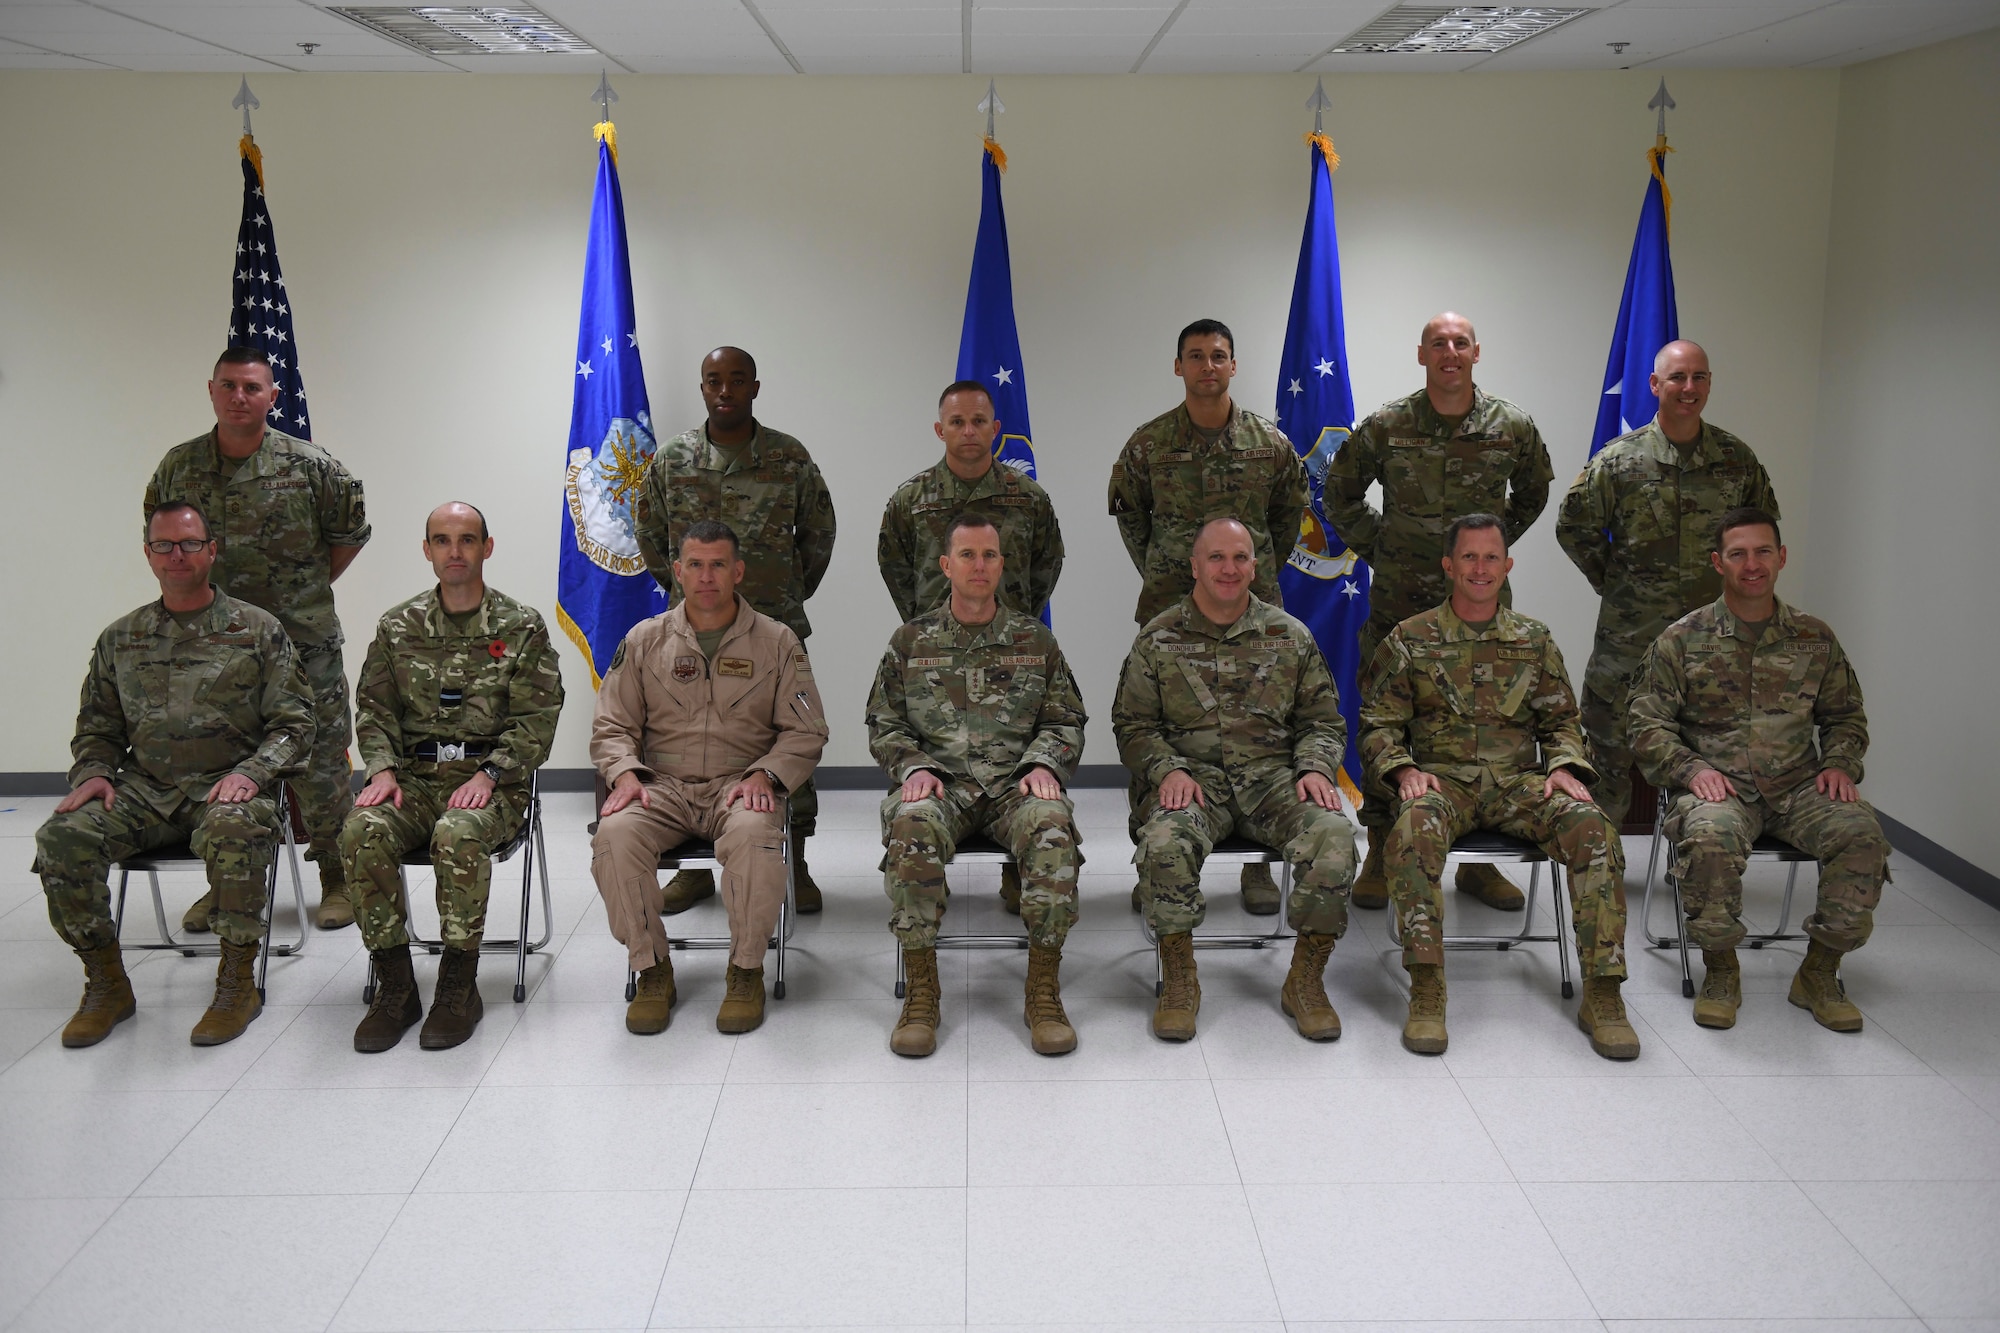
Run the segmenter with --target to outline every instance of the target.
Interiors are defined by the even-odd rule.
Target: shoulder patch
[[[796,674],[804,678],[810,679],[813,675],[812,667],[808,654],[802,649],[794,654],[793,666]]]
[[[604,674],[608,675],[617,670],[622,666],[626,658],[627,645],[625,641],[621,641],[615,651],[609,665]]]

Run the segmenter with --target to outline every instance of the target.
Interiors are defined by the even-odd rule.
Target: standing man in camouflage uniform
[[[1789,988],[1789,999],[1832,1031],[1860,1031],[1863,1015],[1847,998],[1837,970],[1843,955],[1866,944],[1888,869],[1889,846],[1871,806],[1858,795],[1869,734],[1858,679],[1829,626],[1775,598],[1775,582],[1787,559],[1775,514],[1743,507],[1719,519],[1712,558],[1722,586],[1722,597],[1671,624],[1646,654],[1631,698],[1631,746],[1648,780],[1674,793],[1666,822],[1689,935],[1701,948],[1706,974],[1693,1019],[1705,1027],[1731,1028],[1742,1000],[1735,946],[1743,939],[1741,878],[1753,840],[1767,832],[1814,856],[1821,865],[1816,910],[1803,922],[1809,949]]]
[[[745,572],[740,591],[753,609],[788,626],[803,644],[812,631],[804,608],[829,568],[835,539],[835,518],[830,493],[818,467],[799,440],[766,427],[752,415],[760,387],[754,358],[740,348],[724,346],[710,352],[701,364],[701,389],[707,412],[705,423],[659,445],[635,509],[637,537],[650,574],[678,603],[686,594],[672,573],[683,530],[704,519],[727,523],[741,538]],[[816,829],[817,791],[809,779],[790,795],[797,910],[804,915],[821,911],[822,897],[806,865],[805,841]],[[715,893],[714,875],[706,870],[683,870],[666,887],[664,912],[674,914]]]
[[[83,688],[72,752],[71,790],[36,834],[36,860],[53,926],[85,963],[86,986],[80,1006],[61,1034],[64,1047],[92,1046],[137,1009],[111,916],[107,873],[113,860],[187,841],[206,864],[221,955],[214,999],[190,1035],[193,1045],[217,1045],[237,1037],[262,1009],[254,975],[266,904],[267,870],[280,836],[274,784],[296,771],[312,748],[313,705],[291,644],[276,618],[219,590],[209,581],[217,553],[204,515],[187,501],[162,503],[148,522],[146,552],[162,597],[113,623],[98,637]]]
[[[734,531],[719,521],[699,521],[681,529],[674,578],[685,594],[670,611],[635,625],[618,649],[598,691],[590,757],[609,790],[592,843],[592,870],[614,938],[626,945],[637,989],[625,1016],[629,1032],[652,1035],[667,1028],[676,994],[656,875],[660,854],[692,837],[711,840],[723,865],[722,896],[732,938],[724,997],[716,1022],[722,1033],[750,1032],[764,1019],[763,959],[785,899],[786,873],[780,807],[784,793],[804,787],[824,747],[827,730],[809,659],[797,636],[782,623],[755,610],[740,593],[746,566]]]
[[[949,597],[894,632],[878,670],[867,709],[871,753],[898,786],[882,802],[885,886],[894,908],[889,926],[902,947],[907,978],[905,1005],[890,1041],[900,1055],[927,1056],[935,1050],[940,1001],[935,942],[946,904],[945,864],[963,837],[982,832],[1005,846],[1022,870],[1027,886],[1016,895],[1030,943],[1024,1012],[1034,1051],[1050,1056],[1075,1050],[1076,1037],[1061,1003],[1058,974],[1062,945],[1076,917],[1079,852],[1072,803],[1064,791],[1081,757],[1086,714],[1066,660],[1049,628],[999,599],[1006,575],[1002,533],[987,515],[972,511],[954,518],[941,536]]]
[[[345,927],[355,917],[338,850],[338,834],[352,804],[348,686],[342,655],[343,636],[331,588],[370,537],[361,482],[326,450],[266,425],[277,398],[269,360],[259,349],[232,347],[218,360],[208,385],[216,428],[167,452],[144,492],[145,517],[167,500],[188,500],[214,519],[218,556],[213,578],[224,593],[276,615],[293,643],[314,698],[317,734],[308,762],[288,781],[296,798],[322,888],[315,921],[321,930]],[[206,895],[187,910],[184,929],[205,931],[213,900]]]
[[[1200,1000],[1191,933],[1206,915],[1198,877],[1213,846],[1234,831],[1280,851],[1296,871],[1287,922],[1297,933],[1291,966],[1281,989],[1281,1007],[1308,1040],[1334,1040],[1341,1025],[1324,989],[1323,970],[1347,923],[1347,893],[1355,871],[1353,827],[1343,815],[1336,783],[1347,740],[1336,688],[1308,626],[1252,594],[1257,569],[1253,540],[1243,523],[1223,517],[1201,526],[1191,559],[1194,590],[1145,624],[1125,661],[1112,716],[1121,756],[1144,798],[1133,810],[1135,853],[1149,921],[1158,937],[1164,984],[1152,1023],[1157,1038],[1179,1041],[1193,1037]]]
[[[1477,513],[1458,517],[1446,528],[1443,565],[1452,590],[1444,604],[1395,626],[1377,651],[1361,715],[1363,759],[1370,779],[1401,798],[1383,850],[1411,988],[1403,1045],[1415,1053],[1438,1054],[1447,1049],[1440,879],[1452,842],[1474,829],[1492,829],[1542,846],[1570,872],[1570,897],[1585,993],[1577,1017],[1597,1053],[1611,1059],[1636,1059],[1640,1044],[1624,1012],[1619,989],[1625,976],[1623,852],[1616,828],[1593,802],[1576,704],[1560,653],[1547,627],[1502,605],[1502,588],[1511,565],[1500,517]]]
[[[884,510],[878,541],[878,565],[901,620],[909,622],[939,605],[951,591],[944,567],[947,528],[960,514],[979,513],[996,524],[1004,566],[996,594],[1001,605],[1034,619],[1043,616],[1065,559],[1062,538],[1052,501],[1037,481],[1012,467],[996,465],[994,443],[1001,429],[989,391],[977,381],[957,381],[942,392],[934,431],[945,446],[944,460],[898,486]],[[1004,867],[1000,892],[1006,911],[1019,915],[1021,888],[1017,866]]]
[[[431,851],[443,947],[433,1007],[419,1037],[422,1049],[446,1049],[468,1040],[484,1012],[475,979],[490,889],[491,857],[520,827],[528,805],[530,776],[548,757],[564,697],[557,655],[540,613],[485,585],[482,568],[494,548],[482,513],[467,503],[446,503],[428,517],[423,552],[437,575],[437,585],[385,613],[365,657],[359,686],[357,738],[368,780],[342,830],[341,849],[349,880],[360,894],[358,922],[378,975],[374,999],[353,1037],[357,1052],[388,1051],[423,1014],[411,965],[400,859],[420,847]]]
[[[1472,375],[1481,352],[1473,325],[1461,315],[1445,311],[1427,322],[1420,336],[1416,360],[1425,370],[1425,388],[1383,405],[1359,424],[1331,461],[1324,483],[1324,506],[1335,531],[1371,565],[1370,616],[1361,633],[1362,691],[1378,646],[1400,622],[1436,607],[1451,592],[1442,571],[1445,527],[1460,515],[1479,512],[1502,515],[1506,544],[1516,545],[1545,507],[1553,474],[1546,447],[1533,419],[1516,405],[1478,389]],[[1388,902],[1382,855],[1397,798],[1393,790],[1368,789],[1359,817],[1369,836],[1368,854],[1353,892],[1355,905],[1378,909]],[[1524,896],[1491,864],[1461,864],[1454,886],[1501,910],[1520,910]],[[1378,514],[1367,502],[1368,488],[1380,482],[1383,508]]]
[[[1226,516],[1240,522],[1251,537],[1256,572],[1251,592],[1271,608],[1283,606],[1276,572],[1298,539],[1310,493],[1307,473],[1293,446],[1274,423],[1235,406],[1228,388],[1237,370],[1231,331],[1218,320],[1202,319],[1187,326],[1179,336],[1173,372],[1185,382],[1184,404],[1138,428],[1113,464],[1108,506],[1143,583],[1134,619],[1143,626],[1187,596],[1197,582],[1190,574],[1196,533],[1209,521]],[[1245,911],[1266,916],[1278,911],[1278,892],[1267,865],[1244,866],[1240,881]],[[1133,908],[1140,911],[1141,890],[1134,888]],[[1147,797],[1135,789],[1135,802]]]
[[[1556,532],[1559,543],[1602,598],[1592,653],[1585,674],[1581,714],[1595,772],[1594,795],[1615,827],[1622,825],[1629,810],[1633,756],[1628,740],[1628,700],[1642,656],[1670,623],[1717,598],[1722,586],[1710,560],[1713,531],[1723,514],[1742,506],[1780,513],[1766,470],[1744,441],[1702,419],[1713,381],[1706,352],[1692,342],[1678,340],[1660,349],[1648,384],[1660,403],[1655,419],[1640,429],[1610,441],[1588,461],[1562,502]]]

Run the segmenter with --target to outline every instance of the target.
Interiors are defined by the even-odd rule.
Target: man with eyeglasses
[[[167,500],[187,500],[215,519],[215,582],[225,593],[276,615],[294,645],[313,694],[317,737],[307,762],[290,781],[307,834],[309,859],[317,863],[322,894],[315,920],[320,929],[344,928],[355,918],[338,851],[339,829],[352,806],[348,685],[341,651],[343,636],[331,587],[371,537],[361,485],[330,452],[270,425],[279,396],[268,356],[258,349],[236,346],[224,351],[207,386],[217,425],[212,430],[167,452],[145,489],[143,515],[148,518]],[[206,895],[189,908],[182,924],[188,931],[206,931],[214,904]]]
[[[190,1034],[193,1045],[219,1045],[238,1036],[262,1009],[253,971],[263,933],[267,869],[279,838],[276,784],[294,774],[312,750],[313,701],[292,645],[276,617],[222,592],[209,580],[218,555],[203,512],[183,500],[163,503],[148,522],[145,552],[162,596],[109,625],[96,641],[83,688],[72,749],[71,789],[36,833],[36,860],[54,929],[85,963],[86,987],[78,1010],[61,1032],[64,1047],[93,1046],[137,1009],[111,914],[107,873],[114,860],[187,842],[206,864],[221,955],[214,1000]]]
[[[1584,678],[1581,715],[1595,777],[1592,795],[1614,827],[1622,826],[1630,804],[1633,752],[1629,743],[1629,697],[1646,651],[1670,624],[1721,595],[1722,583],[1709,558],[1712,535],[1721,516],[1740,507],[1780,514],[1768,474],[1746,443],[1702,418],[1713,381],[1707,354],[1693,341],[1670,342],[1658,353],[1648,387],[1659,401],[1656,417],[1640,429],[1608,442],[1589,460],[1563,500],[1555,533],[1560,544],[1601,597],[1595,640]]]

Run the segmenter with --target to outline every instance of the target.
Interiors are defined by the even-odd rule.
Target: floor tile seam
[[[662,1258],[659,1274],[656,1280],[654,1297],[649,1305],[645,1323],[646,1328],[654,1327],[665,1288],[665,1278],[670,1266],[672,1256],[682,1236],[686,1216],[720,1109],[723,1088],[718,1087],[703,1134],[702,1143],[694,1156],[687,1187],[682,1193],[682,1204],[676,1215],[673,1235]],[[722,1071],[725,1086],[741,1038],[731,1037],[730,1053]]]
[[[1264,1241],[1230,1128],[1212,1074],[1205,1082],[1229,1152],[1237,1191],[1241,1199],[1264,1270],[1273,1309],[1277,1311],[1282,1321],[1285,1317],[1283,1302],[1276,1285],[1272,1259]],[[1206,1055],[1203,1051],[1203,1062],[1206,1069]]]
[[[73,1249],[69,1255],[45,1280],[23,1299],[14,1320],[7,1325],[8,1330],[17,1327],[20,1319],[25,1316],[42,1294],[51,1288],[67,1269],[78,1259],[101,1232],[122,1210],[134,1197],[129,1193],[120,1199]],[[91,1198],[118,1196],[84,1196]]]
[[[1816,1215],[1820,1216],[1840,1239],[1847,1245],[1856,1257],[1904,1307],[1908,1317],[1923,1320],[1928,1328],[1928,1320],[1918,1313],[1914,1303],[1868,1256],[1859,1242],[1847,1233],[1810,1192],[1804,1188],[1804,1183],[1847,1183],[1843,1182],[1806,1182],[1792,1181],[1792,1186]]]
[[[1516,1187],[1543,1231],[1553,1250],[1562,1262],[1576,1289],[1593,1311],[1593,1317],[1604,1327],[1607,1319],[1597,1300],[1576,1270],[1574,1263],[1557,1238],[1553,1229],[1537,1204],[1531,1191],[1517,1181]]]
[[[322,1333],[329,1333],[338,1324],[341,1313],[380,1253],[401,1217],[415,1197],[415,1187],[402,1193],[401,1201],[362,1261],[356,1268],[340,1298],[334,1305],[322,1329]]]

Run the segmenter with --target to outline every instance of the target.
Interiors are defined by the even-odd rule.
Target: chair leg
[[[1561,863],[1550,860],[1551,902],[1550,908],[1555,928],[1561,983],[1560,992],[1563,999],[1573,998],[1575,994],[1570,965],[1570,946],[1565,936],[1566,920],[1570,914],[1565,899],[1566,882]],[[1529,905],[1532,911],[1532,896]]]
[[[531,841],[523,846],[523,878],[520,899],[520,914],[516,945],[516,979],[513,991],[513,1001],[518,1004],[525,1002],[525,966],[527,954],[529,915],[535,857]]]
[[[1680,883],[1670,870],[1664,877],[1673,890],[1673,905],[1678,931],[1678,945],[1681,965],[1683,998],[1691,999],[1694,994],[1694,984],[1692,980],[1687,923]]]
[[[263,928],[257,964],[256,990],[261,1004],[268,1002],[267,985],[268,965],[271,954],[275,915],[276,892],[278,885],[278,855],[275,849],[266,874],[266,899],[263,911]]]
[[[148,878],[157,926],[163,944],[172,947],[181,947],[181,941],[176,940],[171,933],[167,924],[158,872],[149,868],[146,872]],[[182,948],[183,956],[192,957],[197,956],[195,951]]]
[[[1526,899],[1523,924],[1520,934],[1524,937],[1532,935],[1535,915],[1538,905],[1538,894],[1541,862],[1530,862],[1530,883]],[[1559,883],[1556,878],[1556,872],[1552,870],[1552,908],[1558,915],[1557,931],[1559,937],[1561,932],[1560,917]]]

